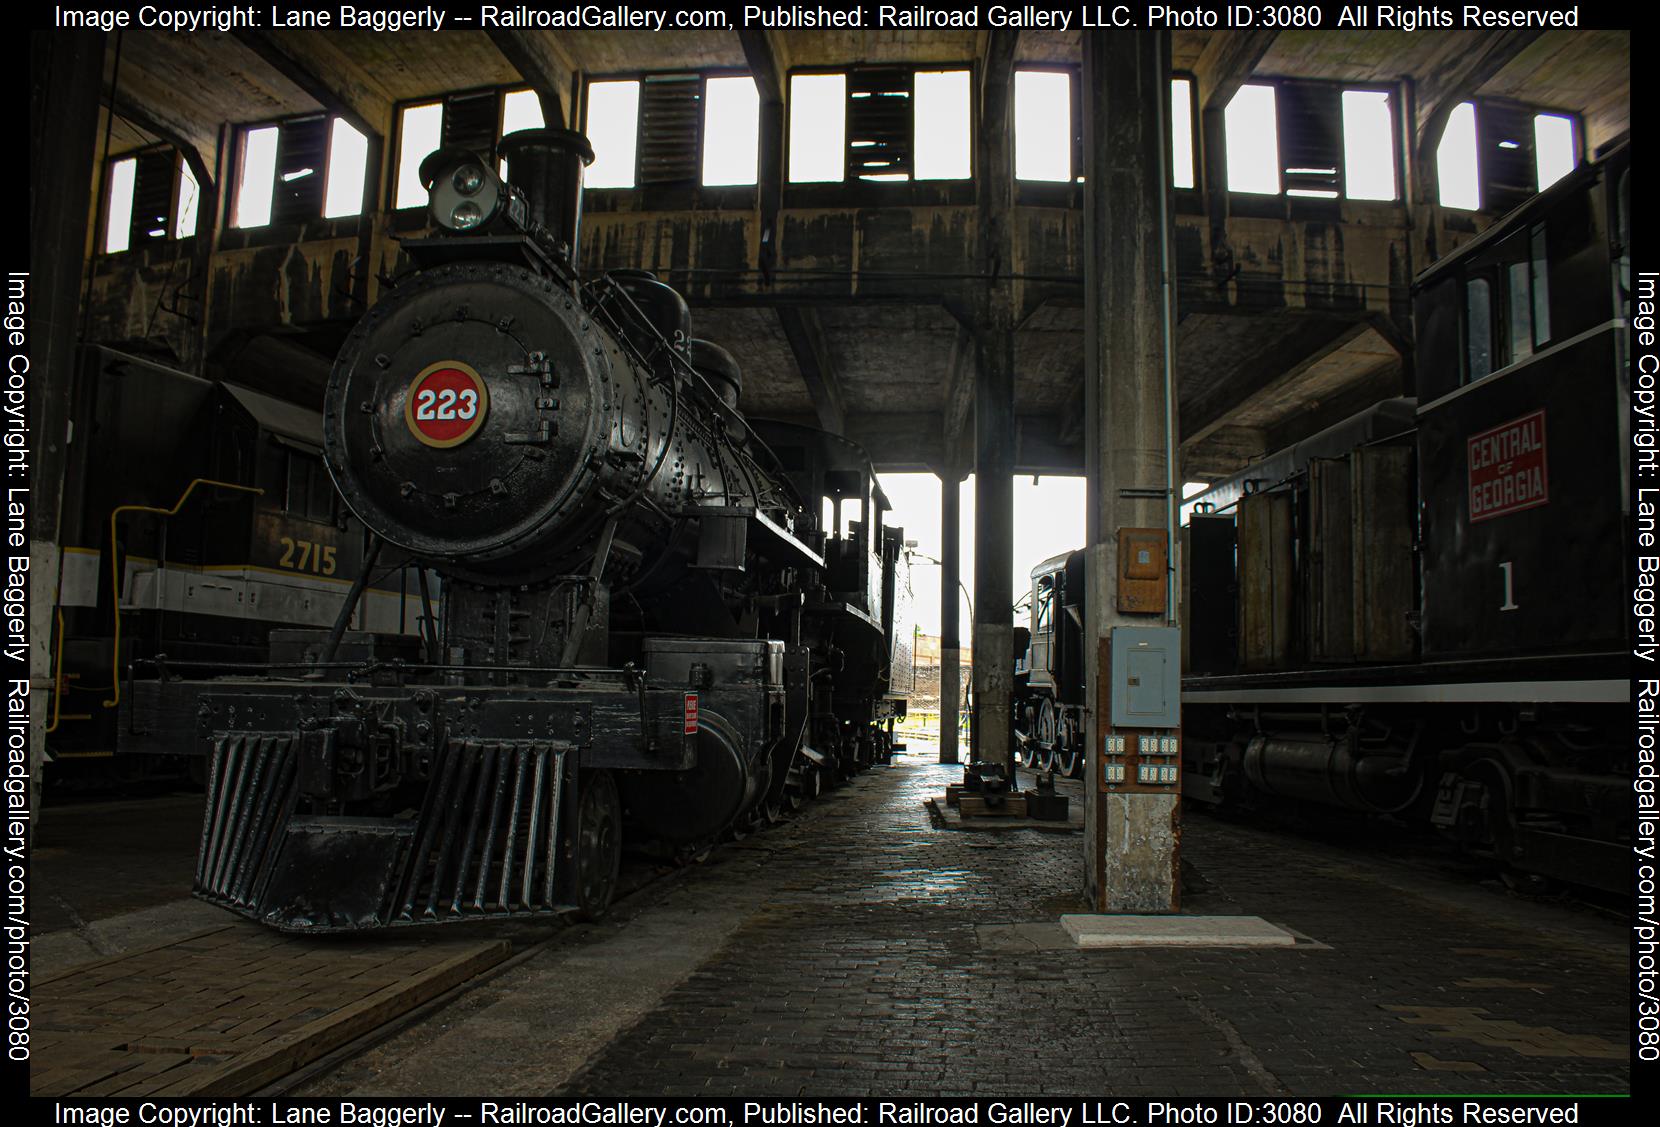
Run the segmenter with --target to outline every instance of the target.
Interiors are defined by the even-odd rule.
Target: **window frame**
[[[177,236],[177,230],[185,168],[189,165],[183,152],[165,141],[158,141],[141,147],[104,156],[101,174],[102,179],[96,226],[93,236],[94,256],[108,258],[149,249],[158,245],[183,244],[200,236],[204,218],[199,195],[195,230],[189,235]],[[164,236],[136,243],[131,239],[132,219],[129,213],[129,243],[124,249],[116,251],[107,250],[114,197],[113,167],[126,160],[142,161],[144,157],[165,152],[173,155],[173,173]],[[137,170],[135,166],[134,185],[134,205],[137,197]]]
[[[755,183],[705,185],[702,180],[704,165],[707,124],[708,84],[710,80],[743,77],[756,81],[753,71],[743,67],[712,67],[707,69],[687,70],[648,69],[585,75],[580,85],[580,101],[575,116],[586,136],[589,105],[589,89],[593,84],[631,81],[640,83],[643,103],[644,84],[648,79],[695,75],[698,85],[698,107],[693,164],[695,171],[691,182],[665,182],[642,184],[641,177],[643,111],[637,110],[635,120],[635,144],[633,184],[627,187],[585,187],[585,192],[609,193],[695,190],[704,193],[752,193],[759,189],[760,175],[759,148],[765,138],[757,137],[757,177]],[[786,119],[786,157],[788,124]],[[785,181],[788,185],[786,164]]]
[[[1496,216],[1506,214],[1527,200],[1503,202],[1509,198],[1505,193],[1492,191],[1485,151],[1484,114],[1494,109],[1524,112],[1528,116],[1528,145],[1536,145],[1537,117],[1545,116],[1566,118],[1570,123],[1574,145],[1574,165],[1557,183],[1587,163],[1588,156],[1583,114],[1577,111],[1502,97],[1474,95],[1461,99],[1455,105],[1472,104],[1474,115],[1476,178],[1479,206],[1473,210],[1440,204],[1441,172],[1438,162],[1434,168],[1433,201],[1434,205],[1461,215],[1485,215]],[[1538,179],[1537,151],[1529,151],[1528,167],[1532,177],[1533,191],[1528,200],[1555,186],[1540,187]],[[1440,122],[1440,131],[1434,139],[1436,152],[1443,140],[1449,119]],[[1499,207],[1492,204],[1496,195],[1500,201]]]
[[[401,166],[404,144],[402,117],[405,111],[412,108],[437,105],[444,109],[454,100],[492,93],[496,98],[494,133],[490,152],[481,155],[493,160],[502,137],[507,94],[527,90],[535,93],[534,87],[522,82],[517,83],[476,86],[419,97],[400,100],[393,103],[391,111],[392,131],[389,160],[384,163],[388,171],[377,194],[387,215],[400,218],[424,214],[427,206],[426,201],[404,207],[397,207],[398,171]],[[440,115],[440,145],[442,145],[443,119]]]
[[[365,159],[361,195],[362,205],[357,214],[329,218],[324,215],[328,202],[327,192],[333,159],[332,130],[338,120],[355,129],[344,115],[323,110],[239,123],[234,126],[230,147],[229,176],[221,201],[224,232],[243,238],[258,238],[263,232],[288,230],[316,223],[357,225],[370,215],[374,200],[381,194],[371,188],[373,180],[380,175],[376,155],[374,134],[365,135],[368,145]],[[321,167],[318,171],[321,186],[317,214],[280,222],[275,215],[277,189],[280,183],[280,166],[274,164],[272,188],[272,217],[258,227],[237,225],[237,203],[246,156],[247,137],[252,132],[268,128],[278,129],[278,153],[281,145],[281,130],[291,123],[312,121],[320,118],[324,121]]]
[[[1404,207],[1406,203],[1405,125],[1403,109],[1405,101],[1401,83],[1352,81],[1279,75],[1252,75],[1243,85],[1273,87],[1275,92],[1276,162],[1280,184],[1277,193],[1251,193],[1235,191],[1225,183],[1219,186],[1228,193],[1231,209],[1243,202],[1247,209],[1276,201],[1301,208],[1309,207],[1330,209],[1334,206]],[[1286,106],[1293,100],[1282,96],[1282,88],[1288,85],[1329,90],[1334,98],[1338,130],[1333,158],[1339,192],[1335,198],[1288,194],[1283,140],[1287,133]],[[1391,156],[1394,197],[1388,200],[1360,199],[1349,196],[1346,153],[1343,134],[1343,94],[1348,91],[1386,94],[1389,98],[1390,120],[1389,149]],[[1226,146],[1228,141],[1224,123],[1221,142]],[[1220,168],[1225,180],[1225,159]]]

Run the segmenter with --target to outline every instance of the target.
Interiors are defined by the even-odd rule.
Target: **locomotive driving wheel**
[[[587,920],[600,919],[610,906],[618,881],[621,851],[621,807],[615,783],[609,771],[597,770],[583,773],[573,840],[575,857],[574,892],[577,918]]]
[[[1060,730],[1054,705],[1050,699],[1045,697],[1040,702],[1036,724],[1038,746],[1046,758],[1051,758],[1060,738]]]

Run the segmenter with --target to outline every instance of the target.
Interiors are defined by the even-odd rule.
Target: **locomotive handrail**
[[[232,662],[202,659],[169,659],[164,654],[149,658],[134,659],[133,667],[153,667],[162,672],[172,669],[199,668],[253,672],[295,669],[300,670],[327,669],[354,670],[363,674],[385,671],[408,673],[478,672],[485,673],[581,674],[587,676],[608,676],[623,680],[640,677],[640,670],[606,666],[541,666],[423,663],[417,664],[383,660],[360,662],[341,661],[323,662]]]
[[[203,485],[240,491],[262,496],[264,489],[214,479],[196,478],[191,481],[171,508],[137,504],[120,505],[112,508],[110,518],[110,559],[113,629],[111,663],[112,696],[101,703],[104,708],[118,708],[121,697],[120,660],[121,629],[120,584],[120,554],[117,550],[117,526],[119,515],[129,512],[147,512],[167,518],[176,515],[182,509],[197,487]]]

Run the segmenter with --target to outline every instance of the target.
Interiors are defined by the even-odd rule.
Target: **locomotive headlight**
[[[482,222],[483,215],[477,204],[471,201],[465,201],[454,208],[451,212],[447,226],[457,230],[467,230],[477,226]]]
[[[489,226],[510,199],[509,189],[475,153],[456,147],[446,147],[429,154],[420,165],[420,176],[429,193],[430,217],[435,226],[454,233],[470,232]]]
[[[478,164],[469,163],[456,170],[451,180],[456,191],[465,196],[471,196],[477,193],[484,183],[484,171]]]

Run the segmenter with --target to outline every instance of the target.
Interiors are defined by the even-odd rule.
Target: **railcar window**
[[[1550,306],[1548,276],[1548,261],[1545,224],[1538,224],[1533,227],[1531,234],[1531,269],[1533,340],[1535,346],[1542,346],[1551,339]]]
[[[1472,278],[1466,284],[1466,382],[1474,382],[1492,373],[1492,312],[1490,283],[1484,278]]]
[[[291,449],[284,449],[287,460],[283,510],[293,515],[319,521],[331,521],[334,516],[334,492],[330,480],[319,459],[310,455]]]
[[[1531,311],[1532,306],[1529,282],[1530,266],[1526,261],[1510,263],[1506,272],[1507,294],[1508,350],[1505,363],[1514,363],[1531,355],[1533,350],[1533,337]]]

